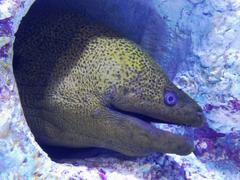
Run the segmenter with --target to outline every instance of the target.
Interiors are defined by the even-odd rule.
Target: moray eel
[[[143,156],[154,152],[171,153],[186,155],[193,151],[193,143],[188,141],[185,137],[161,130],[153,126],[150,122],[160,122],[198,127],[203,124],[204,118],[201,107],[185,93],[174,85],[166,76],[157,63],[145,52],[132,42],[119,35],[106,27],[92,23],[79,15],[69,12],[53,10],[40,10],[32,9],[23,20],[16,35],[14,46],[14,54],[13,67],[22,106],[28,124],[37,141],[41,144],[56,146],[81,148],[86,147],[99,147],[113,150],[129,156]]]

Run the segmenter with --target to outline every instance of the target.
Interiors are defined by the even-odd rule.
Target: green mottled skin
[[[71,147],[101,147],[114,150],[130,156],[140,156],[155,152],[166,152],[180,154],[189,154],[192,150],[192,145],[183,137],[159,130],[153,127],[148,123],[138,118],[113,109],[112,108],[141,114],[170,123],[198,126],[202,123],[203,119],[197,116],[196,112],[201,111],[200,107],[187,95],[170,82],[158,65],[143,51],[132,42],[125,39],[104,27],[92,24],[75,14],[54,12],[49,13],[41,13],[41,17],[30,12],[21,25],[19,29],[14,47],[14,71],[24,112],[28,123],[37,140],[41,143],[49,145]],[[164,104],[163,97],[165,89],[175,91],[178,97],[178,102],[173,108]]]

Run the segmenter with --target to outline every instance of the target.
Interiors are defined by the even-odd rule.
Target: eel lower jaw
[[[162,123],[148,122],[138,118],[134,118],[135,120],[144,125],[144,129],[145,129],[151,134],[155,134],[159,139],[163,140],[163,136],[165,136],[164,140],[165,139],[168,141],[167,139],[169,138],[169,142],[171,142],[171,144],[177,144],[175,150],[171,150],[161,151],[160,152],[172,154],[183,155],[188,155],[194,151],[193,131],[193,128],[190,126],[179,125]],[[173,146],[175,145],[171,145],[169,146]],[[160,140],[159,143],[161,143]]]

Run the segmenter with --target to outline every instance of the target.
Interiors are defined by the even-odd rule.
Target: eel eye
[[[169,106],[174,106],[177,102],[177,96],[175,92],[169,91],[165,91],[164,98],[164,103]]]

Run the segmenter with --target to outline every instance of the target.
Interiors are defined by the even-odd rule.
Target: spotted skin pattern
[[[45,10],[40,12],[33,7],[23,20],[16,35],[16,40],[14,44],[14,56],[13,67],[22,105],[26,119],[38,143],[49,145],[71,147],[101,147],[114,150],[129,156],[141,156],[156,152],[163,152],[174,153],[182,155],[190,153],[193,149],[192,142],[187,141],[186,138],[157,129],[148,123],[128,113],[140,114],[160,122],[198,126],[202,124],[204,118],[199,116],[201,109],[189,96],[172,84],[151,57],[132,42],[122,37],[108,28],[94,24],[76,14],[62,11]],[[170,107],[164,104],[164,90],[170,90],[176,93],[178,101],[174,107]]]

